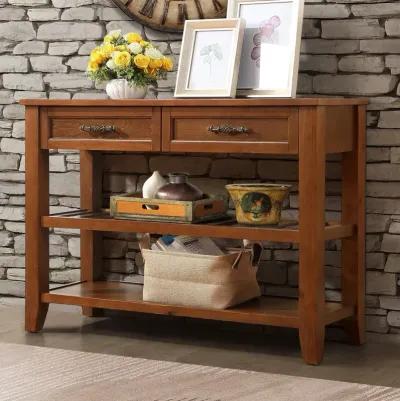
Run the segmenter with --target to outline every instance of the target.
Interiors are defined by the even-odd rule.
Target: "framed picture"
[[[228,0],[227,17],[241,18],[245,20],[245,29],[237,88],[238,94],[250,97],[295,97],[296,93],[303,14],[304,0]]]
[[[244,30],[244,20],[239,18],[229,19],[187,20],[185,23],[175,91],[175,97],[235,97],[239,66]]]

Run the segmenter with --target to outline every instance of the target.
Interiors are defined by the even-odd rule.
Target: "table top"
[[[368,98],[350,98],[328,97],[300,97],[298,98],[241,98],[229,99],[213,98],[179,99],[175,98],[171,99],[121,99],[123,100],[90,99],[21,99],[20,104],[27,106],[67,106],[92,107],[101,106],[114,107],[121,106],[130,107],[134,107],[179,106],[224,106],[237,107],[244,106],[248,107],[257,106],[335,106],[358,105],[364,105],[368,103]]]

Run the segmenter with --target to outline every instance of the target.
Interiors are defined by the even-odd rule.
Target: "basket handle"
[[[138,236],[139,242],[139,248],[141,252],[144,249],[150,249],[151,245],[150,234],[148,233],[144,233],[146,234],[141,234]]]
[[[256,268],[258,268],[261,259],[263,248],[262,244],[258,242],[255,243],[253,243],[252,248],[252,266]]]
[[[263,248],[261,244],[262,243],[255,242],[251,244],[251,263],[252,267],[257,268],[261,259],[262,252]],[[244,243],[243,243],[240,251],[237,257],[233,263],[232,265],[232,269],[236,269],[237,268],[242,257],[245,251],[246,251]]]

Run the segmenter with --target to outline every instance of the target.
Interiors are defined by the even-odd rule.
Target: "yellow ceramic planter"
[[[242,224],[261,225],[269,225],[278,224],[281,217],[282,203],[288,195],[290,187],[289,185],[275,184],[232,184],[226,186],[235,205],[237,221]]]

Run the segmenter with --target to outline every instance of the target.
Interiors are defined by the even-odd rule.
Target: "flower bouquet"
[[[148,85],[155,85],[158,79],[164,79],[167,71],[171,71],[173,67],[172,59],[166,57],[154,46],[150,42],[143,40],[140,34],[133,32],[122,35],[120,30],[116,30],[108,33],[104,38],[103,44],[92,50],[87,68],[88,77],[97,82],[108,82],[106,89],[107,94],[113,99],[128,98],[143,98],[146,94]]]

